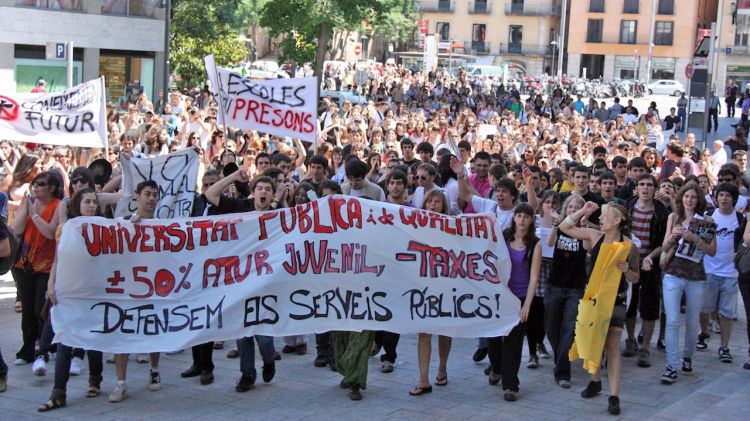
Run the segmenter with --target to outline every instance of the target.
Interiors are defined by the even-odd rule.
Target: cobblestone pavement
[[[565,390],[554,384],[551,360],[540,360],[540,368],[533,370],[525,368],[526,349],[520,373],[521,382],[519,400],[513,403],[504,402],[500,386],[489,386],[483,372],[487,362],[475,363],[471,360],[477,341],[469,339],[456,339],[448,363],[449,384],[445,387],[434,387],[433,393],[413,398],[407,394],[418,379],[416,337],[408,334],[400,339],[396,370],[390,374],[380,373],[379,358],[371,358],[368,386],[362,401],[354,402],[338,386],[340,376],[326,368],[314,368],[314,338],[310,335],[310,351],[306,356],[286,355],[277,364],[277,375],[270,384],[257,383],[255,389],[243,394],[234,392],[234,385],[239,375],[239,361],[225,358],[232,342],[223,350],[214,352],[216,382],[208,386],[201,386],[196,378],[183,380],[178,374],[191,365],[190,350],[176,355],[162,355],[160,368],[164,388],[156,393],[147,389],[148,364],[136,364],[132,358],[129,365],[128,396],[123,402],[114,404],[106,401],[115,381],[114,364],[105,364],[102,397],[86,399],[87,368],[81,376],[71,377],[68,387],[68,407],[43,414],[36,412],[36,407],[48,398],[53,384],[53,360],[45,377],[33,377],[30,365],[13,366],[14,354],[20,346],[20,315],[13,312],[14,290],[12,280],[6,275],[0,279],[0,347],[10,368],[8,390],[0,395],[0,419],[18,421],[30,419],[121,420],[181,420],[260,419],[265,420],[300,419],[446,419],[508,419],[520,416],[535,420],[596,419],[616,419],[606,413],[606,393],[587,401],[579,397],[588,380],[579,363],[575,364],[572,389]],[[659,379],[664,363],[665,354],[654,350],[651,368],[637,368],[635,358],[624,358],[621,393],[622,419],[633,420],[654,419],[671,420],[692,419],[696,420],[745,419],[750,411],[750,371],[741,368],[747,357],[746,320],[735,322],[731,349],[736,359],[731,365],[719,362],[717,356],[717,334],[710,340],[708,352],[697,352],[694,358],[695,376],[681,376],[673,386],[660,385]],[[437,346],[434,342],[431,378],[435,376]],[[275,346],[280,350],[283,344],[279,337]]]

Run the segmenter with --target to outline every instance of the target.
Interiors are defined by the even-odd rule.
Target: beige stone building
[[[497,65],[508,64],[513,73],[535,75],[539,75],[546,70],[552,69],[553,49],[551,42],[559,36],[561,0],[417,0],[416,5],[419,18],[427,21],[428,33],[437,35],[438,39],[444,43],[453,41],[453,53],[470,56],[478,62]]]
[[[750,5],[741,1],[737,2],[724,0],[722,9],[719,16],[720,28],[718,35],[716,61],[714,80],[714,84],[720,96],[724,94],[724,88],[732,79],[745,90],[750,82],[750,47],[748,42],[750,37]]]
[[[692,61],[699,29],[710,28],[710,23],[716,18],[717,0],[656,0],[656,11],[652,10],[652,0],[570,0],[570,21],[567,46],[567,74],[574,77],[583,76],[584,70],[589,78],[602,76],[606,79],[619,78],[633,78],[646,79],[649,43],[651,32],[651,16],[655,11],[654,40],[651,79],[673,79],[686,83],[685,66]]]

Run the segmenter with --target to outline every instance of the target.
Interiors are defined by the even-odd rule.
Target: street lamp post
[[[550,44],[551,44],[553,48],[552,55],[552,61],[551,72],[555,70],[556,69],[555,62],[556,55],[558,43],[556,40],[552,40]]]

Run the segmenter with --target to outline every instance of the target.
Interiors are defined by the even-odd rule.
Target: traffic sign
[[[65,42],[50,42],[46,44],[46,52],[45,50],[47,60],[67,60],[66,54],[66,50],[67,50]]]
[[[692,79],[694,72],[694,67],[692,63],[688,63],[685,68],[685,75],[687,79]]]
[[[360,56],[362,52],[362,46],[361,44],[357,44],[354,49],[354,52],[356,56]]]

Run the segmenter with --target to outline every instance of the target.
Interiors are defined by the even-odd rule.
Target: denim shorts
[[[701,311],[704,313],[709,313],[718,311],[722,317],[733,319],[736,315],[738,288],[738,281],[737,277],[723,277],[710,274],[707,274],[706,287],[704,295],[704,303]]]

